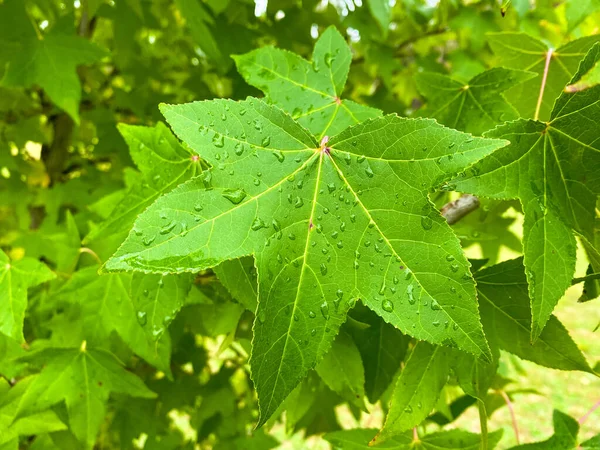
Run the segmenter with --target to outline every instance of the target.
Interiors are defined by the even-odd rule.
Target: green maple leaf
[[[262,90],[270,101],[292,115],[296,121],[321,138],[326,135],[333,136],[349,126],[380,115],[382,111],[347,100],[342,100],[342,92],[345,85],[352,59],[352,54],[342,35],[333,27],[329,27],[320,37],[315,45],[311,63],[294,53],[272,47],[264,47],[242,55],[233,56],[238,70],[248,83]]]
[[[480,310],[485,333],[492,348],[497,347],[543,366],[563,370],[577,370],[592,372],[587,361],[563,325],[555,316],[551,315],[544,329],[534,344],[530,343],[531,327],[531,311],[529,302],[528,287],[522,258],[501,263],[479,271],[475,275],[477,286]]]
[[[151,364],[170,375],[170,363],[171,343],[169,335],[166,331],[168,326],[178,313],[191,286],[191,276],[172,276],[133,274],[111,274],[98,276],[96,266],[77,271],[69,281],[61,289],[57,295],[81,306],[84,336],[91,344],[100,345],[108,339],[110,332],[114,330],[132,350]]]
[[[43,89],[56,105],[69,114],[79,124],[79,106],[81,95],[81,86],[76,70],[79,65],[96,63],[107,53],[94,44],[82,38],[65,33],[55,27],[45,37],[38,36],[32,27],[24,8],[24,3],[19,0],[6,0],[0,10],[0,57],[4,54],[8,63],[2,81],[2,85],[27,87],[37,85]]]
[[[377,430],[367,429],[358,429],[338,431],[328,433],[323,437],[335,446],[348,450],[366,450],[374,448],[401,450],[479,450],[482,436],[457,429],[429,434],[424,436],[420,436],[415,440],[412,430],[397,436],[389,440],[374,447],[368,446]],[[502,436],[502,429],[488,435],[488,447],[490,450],[496,447]]]
[[[488,38],[490,46],[499,59],[500,65],[509,68],[523,70],[538,73],[536,77],[522,83],[507,92],[506,97],[519,112],[521,117],[545,121],[550,117],[555,100],[561,93],[567,83],[576,73],[580,62],[595,43],[600,41],[600,35],[589,36],[575,40],[556,49],[549,48],[545,43],[525,33],[489,33]]]
[[[80,348],[52,348],[27,356],[26,359],[32,362],[45,364],[40,374],[36,376],[29,385],[20,402],[18,417],[37,411],[42,411],[65,400],[69,417],[70,429],[85,447],[90,449],[95,445],[96,436],[105,417],[106,405],[110,393],[118,393],[136,397],[151,398],[156,395],[148,389],[139,378],[124,369],[118,360],[110,353],[95,349],[86,349],[85,344]]]
[[[57,276],[42,263],[32,258],[25,258],[12,262],[4,252],[0,249],[0,332],[16,340],[20,341],[24,341],[23,326],[27,304],[27,289],[53,279]]]
[[[429,414],[436,405],[442,389],[446,383],[450,372],[449,357],[450,353],[447,349],[424,342],[418,342],[414,348],[399,376],[390,400],[389,410],[382,428],[370,443],[374,446],[389,440],[405,431],[413,428],[422,422]]]
[[[104,268],[111,271],[181,272],[202,270],[228,259],[255,254],[259,280],[259,297],[251,366],[261,408],[261,425],[325,353],[357,297],[403,332],[434,343],[454,345],[484,358],[490,354],[480,326],[474,287],[467,261],[454,234],[428,198],[428,191],[466,166],[504,145],[506,141],[477,138],[438,125],[435,121],[388,116],[357,125],[320,144],[307,131],[279,109],[254,98],[241,102],[218,100],[173,106],[163,105],[162,110],[177,135],[214,167],[201,177],[193,179],[160,198],[136,220],[133,231]]]
[[[419,92],[428,99],[426,106],[419,111],[420,115],[434,118],[444,125],[478,135],[493,128],[499,123],[516,119],[520,116],[513,106],[505,99],[503,92],[510,88],[536,76],[534,73],[502,68],[494,68],[477,75],[466,83],[460,82],[446,75],[434,73],[418,73],[415,78]]]
[[[509,450],[572,450],[578,448],[578,443],[579,423],[571,417],[555,409],[553,415],[554,435],[545,441],[515,446]]]
[[[142,179],[131,186],[123,198],[114,208],[107,219],[91,231],[86,238],[86,242],[99,240],[121,232],[129,228],[139,214],[161,195],[201,172],[200,160],[191,153],[189,149],[183,147],[164,124],[158,123],[154,128],[149,127],[125,125],[121,124],[118,128],[129,147],[131,156],[138,168],[142,173]]]
[[[26,391],[34,378],[30,377],[22,380],[13,387],[9,389],[9,383],[4,380],[0,380],[0,395],[2,400],[0,402],[0,446],[18,439],[19,436],[27,436],[36,435],[58,431],[68,428],[59,418],[54,411],[48,410],[17,417],[23,399],[23,395]],[[14,448],[18,448],[18,443],[14,442]]]
[[[573,93],[564,93],[559,97],[547,123],[522,119],[502,125],[487,133],[486,137],[502,138],[512,141],[510,145],[478,163],[464,177],[456,179],[456,188],[460,191],[495,198],[520,200],[525,214],[523,247],[525,265],[530,288],[532,315],[531,340],[539,337],[557,302],[570,285],[575,266],[576,245],[572,229],[592,240],[596,200],[600,189],[600,148],[597,130],[600,125],[600,85]],[[600,45],[596,45],[589,53],[572,81],[577,81],[600,57]]]

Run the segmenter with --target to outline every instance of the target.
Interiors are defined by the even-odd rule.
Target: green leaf
[[[599,450],[600,448],[600,434],[599,434],[584,442],[580,445],[581,448],[585,450]]]
[[[54,412],[49,410],[16,418],[21,401],[23,400],[23,394],[30,384],[32,378],[27,378],[20,381],[12,388],[8,389],[8,384],[5,380],[0,381],[0,392],[1,396],[0,407],[0,445],[5,444],[21,436],[28,436],[52,432],[66,429],[67,427],[58,417]]]
[[[384,442],[397,435],[418,425],[427,417],[436,404],[441,391],[447,381],[449,374],[449,353],[447,349],[424,342],[418,342],[412,352],[396,383],[390,402],[389,411],[382,429],[371,441],[372,445]]]
[[[19,405],[19,416],[36,411],[42,411],[65,400],[68,412],[70,429],[85,447],[91,449],[94,445],[97,434],[104,419],[107,401],[110,393],[118,393],[136,397],[151,398],[156,395],[146,388],[140,379],[124,369],[113,355],[104,351],[95,349],[86,349],[84,344],[81,349],[66,348],[62,349],[52,348],[30,355],[26,358],[33,362],[44,362],[45,366],[29,385]]]
[[[485,402],[488,389],[492,386],[498,367],[498,351],[494,352],[494,361],[490,363],[483,362],[469,354],[455,350],[452,354],[451,365],[452,369],[456,375],[459,385],[466,394]]]
[[[484,358],[490,354],[480,327],[473,280],[457,238],[429,200],[427,192],[464,167],[504,145],[505,141],[480,139],[442,127],[431,120],[414,120],[388,116],[355,126],[319,146],[306,131],[280,110],[253,98],[239,103],[219,100],[175,106],[163,106],[163,112],[178,135],[214,167],[206,176],[194,179],[162,197],[137,219],[134,230],[104,268],[111,271],[130,270],[161,272],[199,271],[229,259],[255,253],[259,279],[259,300],[251,364],[264,422],[305,374],[325,354],[347,312],[357,298],[405,333],[436,343],[450,343]],[[451,307],[460,301],[461,309]]]
[[[531,318],[527,282],[521,257],[484,269],[475,274],[479,296],[480,310],[485,333],[492,347],[497,346],[522,358],[546,367],[563,370],[579,370],[592,372],[585,358],[565,328],[555,316],[551,315],[546,326],[534,344],[530,344]]]
[[[342,92],[344,88],[352,59],[352,54],[345,40],[334,27],[329,27],[320,37],[315,45],[312,63],[293,53],[272,47],[264,47],[243,55],[234,56],[238,70],[248,83],[262,90],[266,94],[268,100],[293,116],[296,121],[320,138],[326,135],[333,136],[349,126],[380,115],[380,110],[361,105],[349,100],[342,99]]]
[[[409,339],[402,332],[371,312],[364,320],[369,325],[365,328],[351,328],[352,335],[361,355],[365,372],[365,391],[371,403],[375,404],[391,384],[400,368],[405,356]]]
[[[419,436],[417,441],[414,440],[412,431],[401,434],[389,440],[374,447],[368,445],[376,434],[376,430],[368,429],[353,429],[328,433],[323,437],[333,445],[346,450],[367,450],[371,448],[397,450],[414,450],[418,449],[427,450],[480,450],[481,435],[471,433],[457,429],[429,434],[424,436]],[[488,448],[491,450],[498,444],[502,436],[502,429],[488,435]]]
[[[257,276],[253,257],[246,257],[228,261],[224,261],[213,269],[221,282],[225,286],[232,296],[252,312],[256,312],[258,292]]]
[[[419,92],[428,99],[426,106],[419,111],[420,115],[434,118],[444,125],[478,135],[493,128],[499,123],[516,119],[520,117],[515,108],[506,101],[503,92],[536,76],[536,73],[500,68],[493,68],[475,76],[465,84],[446,75],[434,73],[418,73],[415,78]]]
[[[81,85],[76,70],[79,65],[96,63],[107,53],[89,41],[65,32],[55,27],[44,37],[38,37],[29,20],[24,8],[24,3],[19,0],[6,0],[0,9],[0,25],[0,51],[0,55],[7,53],[8,65],[2,80],[2,85],[28,87],[32,85],[39,85],[57,106],[69,114],[75,122],[79,124],[79,106],[81,95]],[[17,31],[10,30],[17,27],[21,29]]]
[[[565,15],[569,26],[569,30],[572,30],[580,24],[584,20],[595,12],[600,8],[600,0],[567,0]]]
[[[98,276],[96,266],[77,271],[69,282],[64,285],[58,295],[80,305],[85,339],[98,345],[104,342],[113,329],[132,350],[147,361],[170,375],[170,359],[171,345],[169,335],[166,331],[168,326],[180,310],[191,285],[191,276],[186,275],[172,276],[133,274],[111,274]]]
[[[554,410],[553,417],[554,435],[545,441],[534,443],[521,445],[513,447],[509,450],[571,450],[577,448],[578,441],[577,436],[579,432],[579,425],[577,421],[571,417],[557,410]]]
[[[377,22],[381,28],[382,34],[385,38],[388,34],[389,28],[391,20],[392,14],[390,3],[388,0],[367,0],[367,5],[373,17]]]
[[[538,73],[537,77],[524,82],[507,92],[506,97],[519,112],[521,117],[545,121],[549,119],[555,100],[561,93],[566,85],[576,72],[580,62],[595,43],[600,40],[600,35],[591,36],[578,39],[564,45],[557,49],[551,49],[543,42],[525,33],[504,32],[506,33],[489,33],[488,38],[489,44],[499,60],[499,64],[508,68],[528,71]]]
[[[118,128],[129,147],[131,156],[138,168],[142,172],[143,178],[128,189],[122,201],[118,203],[107,219],[91,231],[86,238],[86,242],[99,240],[124,231],[130,228],[136,217],[161,195],[167,192],[201,172],[200,160],[192,154],[190,150],[181,145],[166,126],[160,122],[153,128],[120,124]]]
[[[574,93],[563,93],[557,101],[549,123],[521,119],[502,125],[487,133],[486,137],[502,138],[512,141],[510,145],[478,163],[463,177],[456,180],[456,188],[461,191],[499,199],[519,198],[525,214],[523,247],[526,271],[530,289],[532,316],[532,341],[538,338],[558,301],[570,285],[575,266],[576,245],[572,229],[587,237],[593,234],[596,198],[600,190],[600,146],[597,131],[600,126],[600,85]],[[596,45],[589,53],[574,80],[587,71],[600,57],[600,45]]]
[[[366,410],[364,403],[364,384],[365,380],[363,364],[358,348],[350,336],[346,333],[341,331],[333,342],[330,348],[321,361],[316,367],[316,371],[328,387],[339,394],[344,399],[362,409]]]
[[[55,278],[57,276],[42,263],[32,258],[25,258],[12,262],[4,252],[0,249],[0,332],[7,336],[19,341],[24,341],[23,326],[27,304],[27,289]]]

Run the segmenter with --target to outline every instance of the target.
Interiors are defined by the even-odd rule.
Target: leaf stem
[[[578,421],[580,425],[583,425],[585,422],[589,417],[596,409],[600,408],[600,400],[598,400],[579,420]]]
[[[515,413],[514,408],[509,396],[508,395],[504,390],[500,390],[499,392],[505,401],[509,410],[517,444],[518,445],[520,444],[519,431]]]
[[[534,120],[538,120],[544,94],[550,62],[553,54],[553,49],[551,48],[547,51],[546,57],[545,64],[542,81],[539,94],[535,112]]]
[[[488,450],[488,436],[487,415],[485,405],[482,400],[477,400],[478,407],[480,423],[481,439],[480,446],[480,450]]]

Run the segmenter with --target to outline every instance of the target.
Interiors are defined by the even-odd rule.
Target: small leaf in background
[[[334,27],[329,27],[320,37],[315,45],[312,63],[293,53],[272,47],[264,47],[243,55],[234,56],[238,70],[248,83],[262,90],[269,101],[278,106],[288,113],[299,123],[320,139],[326,135],[333,136],[349,126],[381,115],[381,111],[342,98],[342,92],[345,86],[352,58],[352,54],[345,40]]]
[[[536,76],[534,73],[502,68],[493,68],[475,76],[465,84],[455,80],[447,75],[426,72],[415,75],[418,89],[427,100],[426,106],[418,111],[421,116],[434,118],[444,125],[463,131],[479,135],[501,123],[517,119],[519,115],[512,105],[506,100],[503,93],[507,90]]]
[[[449,364],[449,353],[447,349],[424,342],[418,342],[414,348],[399,376],[392,394],[388,413],[382,429],[371,441],[371,445],[378,445],[405,431],[413,428],[423,421],[429,414],[436,404],[441,391],[448,379],[450,369]]]
[[[577,370],[592,372],[585,358],[565,328],[555,316],[551,315],[546,326],[534,344],[530,344],[531,326],[531,311],[529,302],[528,289],[522,258],[504,262],[477,272],[475,276],[479,297],[479,304],[485,333],[492,347],[497,346],[524,359],[529,360],[546,367],[563,370]]]
[[[531,340],[535,341],[540,335],[556,304],[570,285],[575,268],[576,246],[573,230],[593,240],[596,197],[600,191],[600,167],[598,126],[580,127],[579,123],[600,125],[599,103],[600,85],[580,92],[561,94],[552,112],[551,121],[547,123],[522,119],[502,125],[487,133],[485,136],[510,140],[511,144],[475,165],[467,171],[467,176],[456,178],[456,190],[499,199],[519,198],[525,214],[524,229],[524,260],[530,291],[532,314]],[[590,51],[573,80],[578,80],[600,57],[600,45],[596,45]]]
[[[547,44],[525,33],[504,32],[488,34],[488,41],[499,61],[499,65],[512,69],[522,70],[538,73],[537,77],[524,82],[511,89],[505,94],[510,103],[516,108],[522,118],[530,118],[543,121],[549,120],[555,99],[559,96],[570,79],[576,74],[580,62],[595,43],[600,41],[600,35],[589,36],[572,41],[556,49],[549,48]]]
[[[0,332],[18,341],[24,341],[23,324],[27,307],[27,293],[28,289],[55,278],[56,276],[48,267],[39,261],[32,258],[25,258],[12,262],[4,252],[0,249]]]
[[[365,378],[363,364],[358,348],[350,336],[344,332],[342,330],[332,343],[331,347],[320,362],[316,367],[316,371],[328,387],[337,393],[350,403],[354,404],[361,409],[366,411],[364,400],[364,386]]]
[[[151,398],[156,395],[146,388],[138,377],[125,370],[117,359],[111,354],[101,350],[85,349],[85,342],[80,349],[48,349],[25,357],[32,362],[46,363],[45,367],[31,382],[24,393],[18,409],[18,416],[36,411],[40,411],[65,400],[68,412],[70,429],[85,448],[90,449],[94,446],[97,434],[104,419],[106,406],[110,393],[118,393],[138,397]]]
[[[258,292],[257,274],[253,257],[246,257],[237,259],[225,261],[217,266],[213,269],[221,282],[229,291],[233,297],[252,312],[256,312]]]
[[[79,124],[79,106],[81,95],[81,86],[76,70],[79,65],[96,63],[107,53],[96,45],[82,38],[68,34],[58,29],[53,29],[43,37],[36,34],[25,11],[24,3],[19,0],[6,0],[0,8],[0,56],[5,55],[8,60],[8,67],[2,80],[3,86],[17,86],[28,87],[34,84],[39,85],[58,106],[70,115],[75,122]]]
[[[535,443],[521,445],[513,447],[509,450],[567,450],[572,450],[577,448],[578,441],[579,425],[576,420],[556,409],[553,413],[553,420],[554,434],[548,439],[544,441]]]

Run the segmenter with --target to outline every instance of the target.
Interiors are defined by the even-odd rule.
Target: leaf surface
[[[450,353],[447,349],[424,342],[418,342],[412,352],[396,383],[391,399],[388,414],[382,429],[372,441],[372,445],[385,442],[397,435],[418,425],[427,417],[436,404],[441,391],[447,381],[449,374],[449,361],[448,357]]]
[[[419,111],[421,115],[434,118],[446,126],[478,135],[493,128],[501,122],[513,120],[519,117],[517,111],[505,98],[503,92],[536,76],[534,73],[502,68],[493,68],[475,76],[465,84],[443,74],[423,72],[417,74],[415,78],[419,91],[428,99],[426,107]]]
[[[323,357],[350,307],[359,299],[401,331],[431,342],[452,344],[485,358],[490,353],[480,327],[473,281],[459,242],[428,198],[428,191],[464,167],[504,145],[505,141],[476,138],[445,128],[430,120],[411,120],[389,115],[351,128],[319,145],[304,129],[281,111],[258,100],[251,99],[239,103],[221,100],[163,107],[163,111],[178,136],[214,167],[206,176],[191,180],[162,197],[137,219],[134,230],[104,268],[111,271],[130,270],[153,272],[195,272],[233,258],[255,254],[259,278],[259,305],[254,330],[252,370],[261,405],[261,423],[272,414],[304,374]]]
[[[110,393],[118,393],[136,397],[151,398],[156,395],[146,388],[140,379],[124,369],[112,354],[97,349],[61,349],[51,348],[27,357],[28,360],[47,363],[40,374],[31,382],[23,396],[19,409],[19,415],[34,411],[41,411],[62,401],[66,402],[69,418],[70,429],[85,447],[91,449],[94,445],[97,434],[104,419],[107,401]]]
[[[57,276],[42,263],[32,258],[25,258],[12,262],[4,252],[0,249],[0,332],[14,339],[22,342],[24,339],[23,330],[23,326],[27,304],[27,291],[29,287],[33,287],[50,280]]]
[[[521,257],[484,269],[475,274],[479,298],[480,311],[485,333],[492,347],[497,346],[522,358],[546,367],[563,370],[579,370],[590,372],[591,370],[585,358],[563,325],[554,315],[550,316],[546,326],[534,344],[530,343],[531,323],[531,314],[526,276]]]
[[[487,133],[487,137],[502,138],[511,141],[510,145],[478,163],[464,177],[456,179],[456,188],[460,191],[494,198],[519,199],[525,214],[523,248],[526,271],[530,289],[532,316],[532,341],[538,338],[558,301],[570,285],[575,266],[576,245],[572,229],[590,238],[593,233],[595,204],[600,188],[600,140],[598,136],[600,125],[600,85],[574,93],[564,92],[557,101],[549,123],[521,119],[502,125]],[[596,45],[589,53],[572,82],[576,80],[600,58],[600,45]]]
[[[508,68],[528,71],[538,73],[536,77],[524,82],[509,91],[506,96],[522,117],[545,121],[550,118],[555,99],[559,97],[565,86],[577,71],[580,62],[595,43],[600,41],[600,35],[589,36],[575,40],[564,45],[557,49],[551,49],[543,42],[525,33],[490,33],[487,40],[499,60],[499,64]],[[546,75],[544,83],[544,72]]]
[[[201,173],[200,160],[194,157],[190,150],[182,146],[165,125],[159,122],[154,128],[121,124],[118,129],[127,143],[133,160],[142,174],[142,179],[129,188],[124,197],[114,208],[106,220],[88,234],[86,241],[99,240],[129,229],[139,214],[161,195],[194,176]]]
[[[361,105],[350,100],[342,100],[342,95],[352,60],[352,54],[345,40],[334,27],[329,27],[316,42],[311,63],[294,53],[272,47],[264,47],[243,55],[234,56],[238,70],[248,83],[262,90],[270,101],[292,115],[296,121],[320,138],[326,135],[333,136],[349,126],[380,115],[380,110]]]
[[[23,2],[16,0],[6,0],[0,10],[0,38],[0,51],[0,55],[5,52],[8,57],[8,65],[2,80],[2,85],[27,87],[38,84],[48,95],[54,103],[70,115],[75,122],[79,123],[79,106],[81,95],[81,85],[76,70],[79,65],[96,63],[106,54],[104,50],[89,41],[54,28],[42,38],[38,38],[28,19]],[[18,31],[13,30],[20,27]]]
[[[366,450],[374,448],[380,449],[399,450],[413,450],[417,449],[428,450],[479,450],[481,439],[480,435],[471,433],[457,429],[429,434],[424,436],[419,436],[419,441],[414,441],[412,431],[406,432],[394,437],[387,441],[372,447],[368,445],[377,431],[372,429],[353,429],[327,433],[324,438],[332,444],[346,450]],[[489,445],[489,449],[495,448],[502,436],[502,430],[488,434]]]

